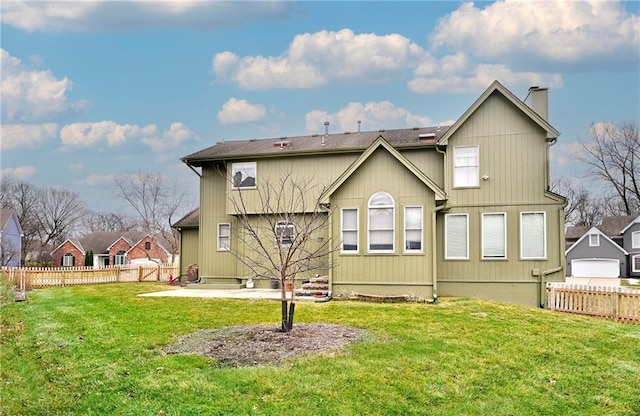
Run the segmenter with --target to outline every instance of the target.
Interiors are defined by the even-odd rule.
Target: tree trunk
[[[287,301],[282,299],[281,303],[282,318],[281,321],[281,331],[284,332],[289,332],[288,327],[288,320],[289,322],[288,315]]]

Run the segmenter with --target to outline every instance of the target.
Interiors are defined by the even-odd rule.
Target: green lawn
[[[297,303],[296,322],[330,322],[369,330],[371,339],[351,346],[335,357],[309,357],[292,360],[286,367],[218,368],[201,356],[164,355],[160,347],[196,330],[249,323],[273,323],[275,328],[280,318],[280,304],[272,301],[242,301],[182,298],[140,298],[135,295],[167,288],[161,285],[144,283],[82,286],[29,291],[27,303],[4,302],[1,308],[0,415],[285,415],[592,415],[640,415],[640,326],[620,324],[488,301],[454,298],[441,300],[440,304],[382,304],[351,302]]]

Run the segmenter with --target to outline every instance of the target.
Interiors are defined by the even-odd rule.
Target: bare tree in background
[[[180,185],[178,181],[159,174],[141,172],[135,174],[118,176],[114,181],[114,192],[117,197],[128,204],[134,211],[143,231],[150,234],[155,239],[159,235],[170,244],[170,249],[173,261],[178,250],[178,239],[177,230],[172,229],[171,225],[186,213],[193,209],[193,199],[189,194],[186,188]]]
[[[87,212],[86,204],[80,198],[78,193],[62,188],[48,188],[40,190],[36,205],[38,213],[36,221],[38,225],[40,239],[44,245],[50,243],[55,245],[59,244],[67,238],[73,235],[78,229]]]
[[[0,203],[2,208],[9,208],[15,211],[23,231],[22,244],[22,253],[21,264],[26,264],[25,259],[30,250],[39,251],[40,256],[45,249],[39,241],[40,234],[38,221],[39,211],[38,201],[41,190],[31,183],[18,179],[11,175],[3,174],[0,180]]]
[[[590,141],[579,140],[583,151],[578,158],[589,166],[589,176],[601,182],[611,190],[606,199],[607,215],[632,215],[640,212],[640,143],[638,127],[634,122],[624,122],[617,124],[602,123],[592,124],[590,130]]]
[[[552,178],[551,185],[551,191],[564,197],[568,200],[565,209],[565,222],[574,226],[593,226],[600,223],[604,214],[604,211],[601,200],[595,199],[583,186],[577,186],[574,182],[567,178]]]
[[[236,223],[232,225],[236,243],[229,246],[229,251],[257,277],[268,277],[277,279],[280,283],[281,295],[281,328],[283,332],[290,332],[293,327],[295,307],[295,291],[291,290],[290,298],[287,297],[287,282],[293,288],[294,279],[301,273],[329,270],[330,264],[330,253],[336,249],[328,238],[321,237],[329,225],[329,212],[321,208],[320,201],[321,189],[308,180],[296,178],[289,172],[274,180],[263,177],[255,190],[246,191],[241,188],[236,189],[230,197],[235,213]]]
[[[85,219],[84,224],[85,232],[88,233],[100,231],[118,232],[123,231],[133,231],[138,230],[139,226],[135,218],[129,215],[112,212],[107,212],[89,211]]]

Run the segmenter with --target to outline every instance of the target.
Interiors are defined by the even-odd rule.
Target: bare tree
[[[599,123],[591,125],[590,132],[590,142],[580,140],[582,151],[578,158],[589,166],[589,175],[602,183],[610,189],[610,193],[606,197],[610,215],[631,215],[640,211],[640,141],[638,127],[634,122],[624,122],[617,124]]]
[[[128,204],[134,211],[143,231],[150,234],[151,238],[156,239],[159,234],[168,244],[173,258],[177,252],[179,245],[177,231],[170,226],[180,217],[193,209],[193,199],[189,194],[186,188],[180,185],[178,181],[159,174],[141,172],[136,174],[119,176],[114,181],[114,192],[117,197]]]
[[[41,249],[42,244],[38,242],[40,235],[38,222],[39,210],[38,205],[41,189],[28,182],[20,180],[10,175],[3,175],[0,179],[0,203],[2,208],[10,208],[15,211],[19,222],[23,231],[22,244],[22,253],[21,264],[25,264],[25,258],[31,249]]]
[[[552,179],[551,184],[551,191],[563,196],[567,199],[567,204],[565,208],[565,221],[569,224],[576,226],[593,226],[600,223],[605,212],[602,201],[593,197],[587,189],[582,186],[577,186],[571,179],[557,177]]]
[[[229,198],[235,211],[236,224],[233,233],[237,244],[229,246],[229,251],[257,277],[275,278],[279,281],[281,292],[281,330],[288,333],[293,327],[295,307],[295,293],[293,288],[287,298],[287,282],[292,289],[296,276],[302,273],[328,270],[330,266],[330,255],[337,247],[332,246],[330,239],[322,237],[324,232],[328,229],[330,213],[321,207],[320,198],[323,189],[306,179],[295,178],[290,171],[273,180],[263,178],[254,191],[245,191],[239,186]],[[246,195],[249,192],[255,195]]]
[[[40,191],[36,206],[37,206],[38,215],[36,220],[38,225],[40,235],[40,239],[44,245],[51,243],[55,245],[60,243],[75,233],[81,223],[87,212],[86,205],[80,198],[78,193],[62,188],[47,188]]]
[[[88,233],[99,231],[109,231],[113,232],[128,231],[134,231],[140,228],[136,220],[130,215],[112,212],[107,212],[89,211],[85,219],[84,224],[85,231]]]

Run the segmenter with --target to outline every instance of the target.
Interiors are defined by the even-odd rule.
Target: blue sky
[[[0,5],[2,62],[1,111],[1,171],[42,186],[62,186],[78,192],[92,210],[120,210],[110,191],[113,176],[141,172],[156,172],[177,178],[197,194],[197,176],[179,161],[181,157],[224,140],[276,137],[324,132],[323,122],[329,119],[331,132],[356,131],[359,119],[364,130],[448,124],[459,117],[495,78],[523,100],[532,84],[549,87],[551,124],[563,133],[552,151],[552,170],[559,175],[578,177],[584,170],[575,159],[577,137],[587,137],[591,123],[640,122],[640,2],[593,1],[547,2],[276,2],[135,1],[35,2],[3,1]]]

